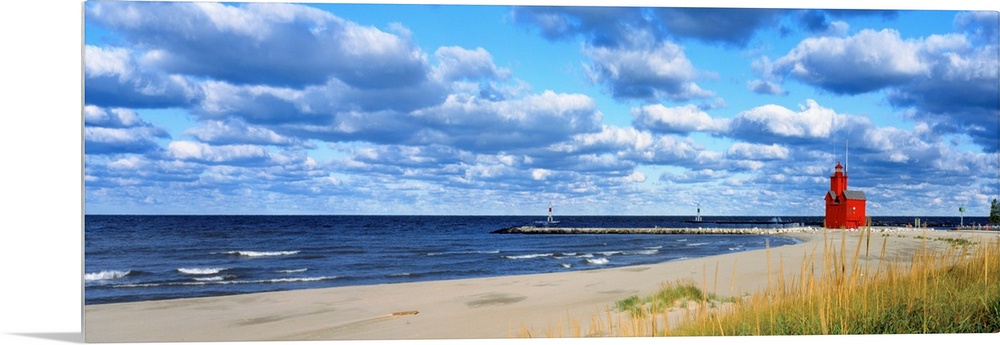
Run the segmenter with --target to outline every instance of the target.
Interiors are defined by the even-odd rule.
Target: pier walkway
[[[649,228],[617,228],[555,227],[516,226],[493,231],[490,233],[507,234],[736,234],[759,235],[791,233],[810,232],[821,231],[821,228],[807,227],[770,228],[766,227],[756,228],[700,228],[696,227],[674,228],[663,228],[659,227]]]

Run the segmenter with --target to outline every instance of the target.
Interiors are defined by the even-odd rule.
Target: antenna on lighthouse
[[[849,162],[849,140],[845,140],[845,160],[844,171],[845,175],[847,174]]]

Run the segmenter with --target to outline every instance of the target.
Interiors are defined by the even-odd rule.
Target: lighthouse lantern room
[[[825,196],[826,207],[825,216],[825,226],[828,228],[839,228],[854,229],[865,225],[866,215],[866,197],[864,193],[860,191],[847,190],[847,177],[842,165],[838,162],[835,168],[834,174],[830,178],[830,189]]]

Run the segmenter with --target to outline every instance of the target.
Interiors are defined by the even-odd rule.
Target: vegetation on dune
[[[659,314],[668,311],[683,308],[687,308],[693,303],[706,303],[712,308],[723,302],[733,302],[733,298],[723,298],[711,293],[706,293],[692,280],[680,280],[673,283],[664,283],[656,293],[645,298],[634,295],[615,303],[615,311],[627,312],[636,316],[644,316],[648,314]]]
[[[634,296],[618,301],[614,306],[592,317],[589,328],[584,332],[580,322],[568,322],[570,336],[626,336],[775,335],[877,334],[950,333],[985,333],[1000,332],[1000,238],[978,243],[963,239],[941,239],[951,245],[939,251],[927,249],[932,238],[918,236],[924,247],[909,260],[891,260],[886,257],[886,242],[900,239],[883,237],[878,261],[868,261],[871,237],[870,230],[860,232],[855,248],[847,248],[845,232],[839,241],[825,239],[820,255],[807,253],[797,279],[785,280],[784,267],[772,271],[769,257],[769,288],[740,298],[722,298],[706,293],[692,281],[680,281],[662,285],[660,291],[644,298]],[[560,323],[559,328],[546,330],[544,336],[564,336]],[[530,337],[530,332],[522,331],[519,336]]]

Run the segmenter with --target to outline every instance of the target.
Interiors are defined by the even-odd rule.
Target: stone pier
[[[574,227],[548,227],[526,226],[516,226],[493,231],[490,233],[507,234],[733,234],[762,235],[807,232],[819,231],[820,229],[812,227],[763,228],[697,228],[693,227],[683,228],[662,228],[658,227],[650,228],[596,228]]]

